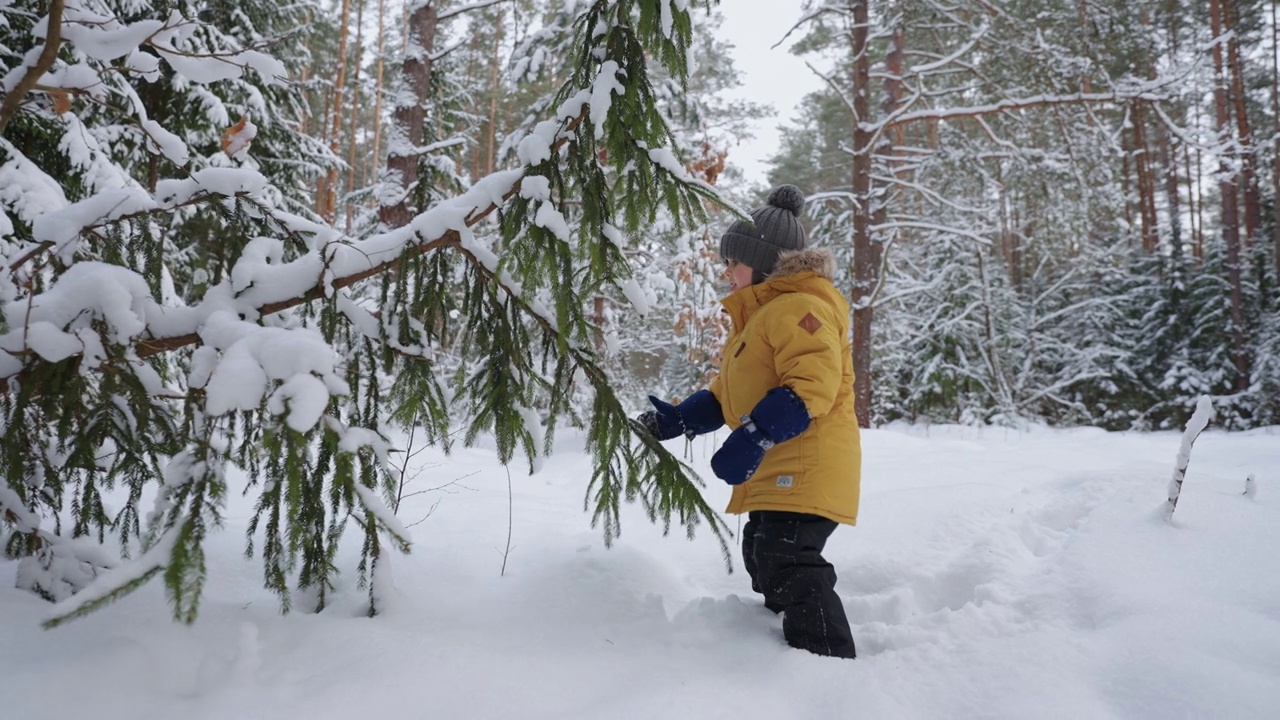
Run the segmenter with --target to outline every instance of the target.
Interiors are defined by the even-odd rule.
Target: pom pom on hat
[[[793,185],[787,184],[775,188],[768,197],[766,204],[785,209],[798,216],[803,208],[805,198],[799,188]]]

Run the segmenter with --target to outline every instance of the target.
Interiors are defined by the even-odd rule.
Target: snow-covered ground
[[[365,619],[350,554],[337,601],[325,613],[279,615],[275,598],[261,588],[259,564],[240,558],[249,502],[236,496],[226,525],[210,545],[210,579],[196,626],[173,624],[158,582],[97,614],[48,632],[38,627],[51,606],[13,587],[16,562],[0,561],[0,716],[17,720],[69,719],[580,718],[1275,718],[1280,708],[1280,428],[1230,434],[1209,429],[1196,444],[1173,523],[1160,515],[1179,444],[1178,433],[1114,434],[1091,429],[1011,431],[996,429],[903,426],[865,432],[861,524],[837,530],[828,547],[861,655],[854,662],[820,658],[785,646],[778,620],[753,596],[735,553],[735,573],[727,574],[711,534],[662,536],[637,507],[628,507],[620,540],[607,550],[581,509],[590,466],[577,435],[561,433],[558,451],[535,477],[512,470],[511,548],[502,572],[508,532],[508,475],[484,446],[426,459],[416,489],[458,483],[408,499],[400,516],[413,526],[414,553],[393,558],[394,586],[385,615]],[[729,493],[705,468],[721,434],[693,443],[693,463],[712,481],[705,493],[720,507]],[[1249,474],[1256,475],[1256,498],[1243,496]]]

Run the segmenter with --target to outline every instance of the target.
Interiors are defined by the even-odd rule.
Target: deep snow
[[[861,655],[854,662],[820,658],[785,646],[779,621],[753,596],[735,553],[735,573],[726,575],[716,541],[705,530],[689,542],[678,529],[666,538],[633,506],[626,508],[622,537],[608,550],[582,510],[589,467],[578,434],[560,433],[557,452],[534,477],[512,468],[511,549],[501,576],[508,531],[508,477],[489,448],[458,449],[450,459],[428,452],[412,491],[456,483],[406,500],[400,516],[415,539],[413,554],[392,558],[393,584],[385,614],[372,620],[362,616],[364,592],[355,587],[353,531],[336,602],[322,614],[278,614],[276,599],[261,587],[259,565],[240,557],[249,502],[234,491],[227,526],[210,542],[210,579],[196,626],[173,624],[158,582],[97,614],[48,632],[39,628],[51,605],[13,587],[16,562],[0,560],[0,716],[17,720],[425,718],[1272,718],[1280,707],[1280,427],[1230,434],[1209,428],[1196,443],[1172,524],[1162,513],[1180,437],[1178,433],[1124,434],[1074,430],[896,426],[864,433],[863,501],[859,526],[837,530],[828,547]],[[705,494],[721,508],[729,493],[705,467],[723,431],[692,445],[693,463],[710,480]],[[1247,476],[1255,476],[1256,496],[1244,496]]]

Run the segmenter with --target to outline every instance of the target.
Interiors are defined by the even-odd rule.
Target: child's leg
[[[836,574],[833,567],[820,555],[827,539],[837,526],[835,522],[816,515],[784,512],[760,512],[750,535],[755,571],[752,575],[765,595],[767,606],[785,609],[783,626],[784,636],[790,645],[822,655],[855,658],[855,646],[841,600],[835,591]],[[744,542],[749,538],[744,531]]]
[[[762,513],[758,511],[750,511],[748,515],[748,519],[742,530],[742,546],[744,566],[751,580],[752,591],[759,593],[764,593],[758,574],[758,570],[755,555],[755,544],[756,532],[761,522],[760,517]],[[766,598],[765,606],[776,613],[783,611],[782,606],[772,603]]]

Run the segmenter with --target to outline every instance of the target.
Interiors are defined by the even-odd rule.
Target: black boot
[[[751,513],[744,529],[744,558],[754,589],[764,594],[766,607],[785,612],[783,623],[784,637],[791,646],[822,655],[846,658],[856,658],[855,645],[842,603],[835,591],[836,574],[833,567],[822,557],[821,552],[837,523],[820,516],[800,513],[764,511]]]

